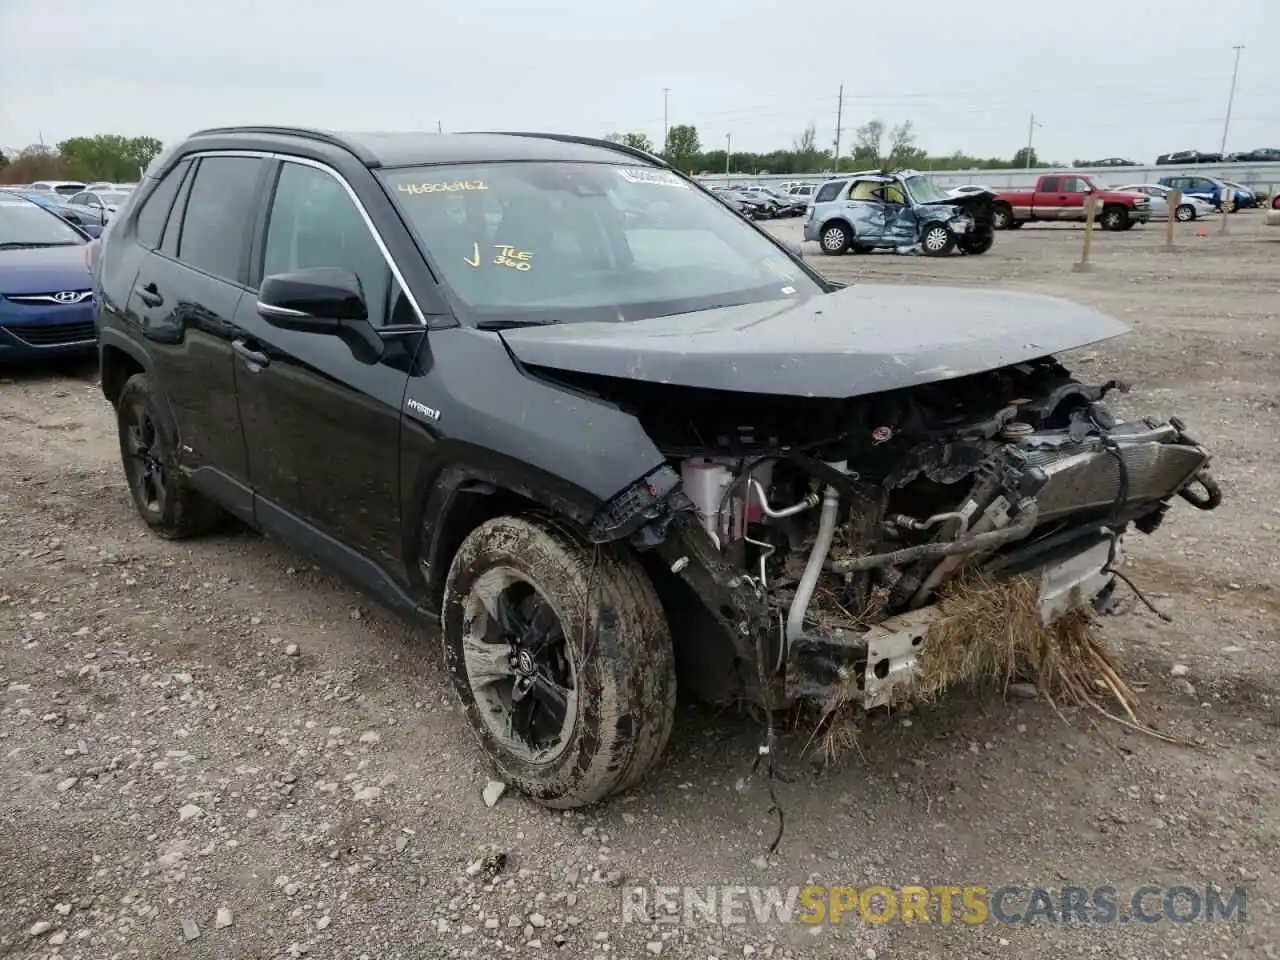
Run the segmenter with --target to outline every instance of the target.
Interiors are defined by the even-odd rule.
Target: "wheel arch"
[[[828,218],[823,222],[819,231],[819,238],[828,229],[833,226],[842,226],[849,234],[851,242],[858,235],[852,223],[849,219],[842,215],[837,214]]]
[[[427,469],[412,481],[403,521],[404,551],[407,573],[433,610],[439,608],[449,567],[461,543],[469,533],[485,521],[501,515],[517,515],[537,511],[549,511],[585,533],[602,504],[591,495],[556,476],[486,451],[483,459],[455,450],[435,469]]]
[[[101,328],[99,334],[99,368],[102,391],[107,400],[114,406],[125,383],[132,376],[138,373],[151,373],[151,363],[145,352],[132,341],[110,328]]]

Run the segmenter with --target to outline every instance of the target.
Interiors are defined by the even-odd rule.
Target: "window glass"
[[[1076,177],[1068,177],[1063,179],[1061,191],[1065,193],[1080,193],[1085,192],[1086,183],[1083,179]]]
[[[78,193],[71,197],[67,202],[71,204],[80,205],[92,202],[93,195],[88,193]]]
[[[836,199],[846,182],[841,181],[823,185],[815,197],[815,203],[827,202]]]
[[[159,245],[162,232],[175,196],[190,165],[190,161],[182,161],[171,170],[156,186],[144,201],[137,215],[136,222],[136,234],[139,243],[148,249],[152,249]]]
[[[1057,192],[1059,189],[1060,178],[1056,177],[1046,177],[1041,181],[1040,192]]]
[[[257,183],[264,161],[258,158],[221,156],[203,158],[196,170],[187,201],[177,253],[178,259],[194,268],[239,283],[250,221],[254,210]]]
[[[390,171],[383,175],[388,191],[462,311],[483,320],[527,322],[620,321],[786,299],[820,292],[822,288],[782,249],[731,210],[670,171],[656,167],[576,162],[524,162],[434,166]]]
[[[33,202],[19,199],[10,200],[0,192],[0,250],[84,244],[84,238],[61,218]]]
[[[392,278],[390,269],[367,224],[342,184],[327,172],[308,166],[286,162],[282,166],[271,208],[264,251],[263,276],[321,267],[347,268],[359,279],[366,301],[370,322],[376,326],[388,324],[391,312]],[[395,322],[404,322],[397,314]]]

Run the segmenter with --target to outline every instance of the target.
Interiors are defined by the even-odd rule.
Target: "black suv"
[[[90,255],[98,303],[102,389],[117,411],[123,465],[139,514],[162,537],[206,533],[231,516],[307,551],[415,623],[441,626],[446,663],[475,732],[503,778],[548,806],[585,805],[638,782],[659,757],[672,729],[677,683],[714,702],[745,698],[772,710],[795,700],[888,702],[914,674],[933,597],[969,555],[1000,561],[1000,571],[1057,570],[1044,604],[1107,593],[1121,533],[1132,523],[1153,531],[1174,493],[1216,506],[1206,453],[1173,423],[1117,423],[1099,402],[1112,385],[1082,386],[1048,354],[1124,331],[1111,319],[1065,302],[1011,293],[828,284],[792,250],[647,153],[602,141],[538,134],[342,135],[275,127],[201,131],[158,159]]]

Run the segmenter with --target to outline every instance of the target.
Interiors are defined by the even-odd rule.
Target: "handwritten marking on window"
[[[500,251],[494,260],[494,264],[523,271],[529,271],[532,267],[531,260],[533,253],[529,251],[518,251],[511,245],[495,245],[495,249]]]
[[[473,252],[471,258],[464,257],[463,259],[465,263],[474,268],[478,268],[480,264],[480,255],[478,243],[473,243]]]
[[[488,190],[487,184],[482,180],[474,180],[464,181],[456,181],[429,183],[407,184],[402,183],[397,186],[397,191],[415,195],[467,191]]]

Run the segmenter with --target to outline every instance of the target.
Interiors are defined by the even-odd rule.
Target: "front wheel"
[[[931,256],[944,256],[951,253],[956,244],[956,238],[952,231],[945,224],[935,223],[926,226],[921,237],[921,246],[925,254]]]
[[[959,244],[960,248],[963,253],[973,255],[980,255],[990,250],[994,243],[994,235],[990,232],[985,232],[975,236],[969,237]]]
[[[1175,211],[1175,219],[1180,222],[1188,222],[1196,219],[1196,211],[1193,205],[1189,204],[1180,204]]]
[[[655,765],[671,733],[677,688],[670,628],[651,582],[632,555],[615,546],[594,547],[552,518],[505,516],[482,523],[460,545],[445,582],[442,620],[445,661],[473,731],[501,778],[546,807],[568,808],[586,805],[633,786]]]
[[[852,236],[850,231],[844,224],[835,223],[824,226],[820,238],[820,248],[825,255],[841,255],[852,245]]]
[[[1099,221],[1102,228],[1109,231],[1119,231],[1125,229],[1129,221],[1128,210],[1122,206],[1109,206],[1103,210]]]

